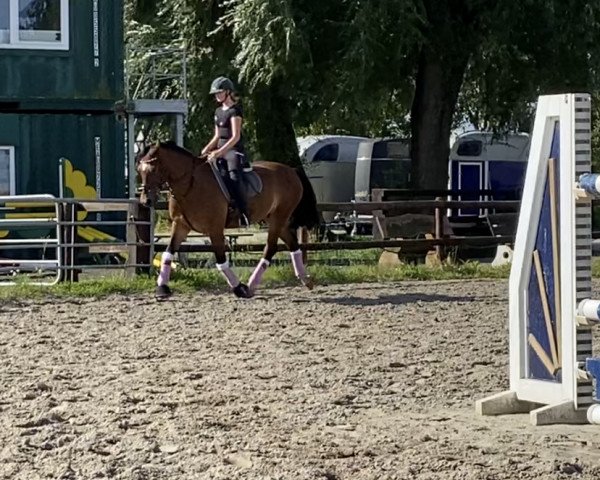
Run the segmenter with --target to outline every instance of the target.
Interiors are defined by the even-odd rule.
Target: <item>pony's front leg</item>
[[[225,279],[235,295],[240,298],[250,298],[252,294],[248,287],[240,281],[227,260],[226,253],[225,240],[224,235],[220,234],[218,235],[210,235],[211,243],[213,247],[216,260],[216,267]]]
[[[181,244],[187,236],[190,230],[188,226],[177,220],[174,220],[172,224],[170,240],[166,250],[163,253],[161,257],[161,265],[157,282],[157,286],[155,292],[155,297],[160,300],[168,298],[172,295],[172,291],[168,285],[170,277],[172,263],[174,254],[178,251]]]
[[[263,256],[254,270],[249,279],[248,286],[252,294],[254,294],[261,282],[262,278],[268,267],[273,257],[277,251],[277,243],[279,236],[279,226],[271,224],[268,231],[267,243],[264,250]]]

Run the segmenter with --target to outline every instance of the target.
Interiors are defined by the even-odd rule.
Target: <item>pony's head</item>
[[[161,168],[159,155],[160,149],[160,144],[147,146],[138,154],[137,161],[137,170],[140,176],[142,191],[140,197],[140,202],[146,206],[151,207],[155,205],[157,200],[160,189],[166,181],[165,175]]]

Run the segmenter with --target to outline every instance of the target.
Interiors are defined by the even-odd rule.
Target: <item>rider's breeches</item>
[[[228,173],[231,180],[236,183],[240,180],[241,171],[242,167],[242,157],[235,150],[230,150],[222,157],[226,160]]]
[[[242,159],[241,155],[234,151],[229,151],[223,158],[226,160],[228,173],[231,183],[231,188],[237,208],[242,211],[242,213],[246,214],[246,208],[245,199],[241,189]]]

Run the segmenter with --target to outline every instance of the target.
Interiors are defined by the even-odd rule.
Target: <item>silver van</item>
[[[350,202],[354,197],[355,172],[357,159],[357,154],[360,143],[369,139],[365,137],[350,136],[322,135],[316,136],[299,137],[297,141],[301,159],[315,192],[318,202]]]

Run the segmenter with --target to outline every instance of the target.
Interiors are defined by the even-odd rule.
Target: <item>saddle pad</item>
[[[260,193],[261,193],[263,186],[262,180],[256,172],[252,171],[248,172],[244,171],[243,176],[243,181],[245,185],[245,191],[247,198],[251,198]]]
[[[242,177],[246,198],[251,198],[260,193],[263,187],[262,180],[256,172],[244,170]],[[231,198],[226,184],[217,165],[217,163],[213,161],[208,161],[209,164],[219,186],[227,201],[227,202],[231,202]]]

